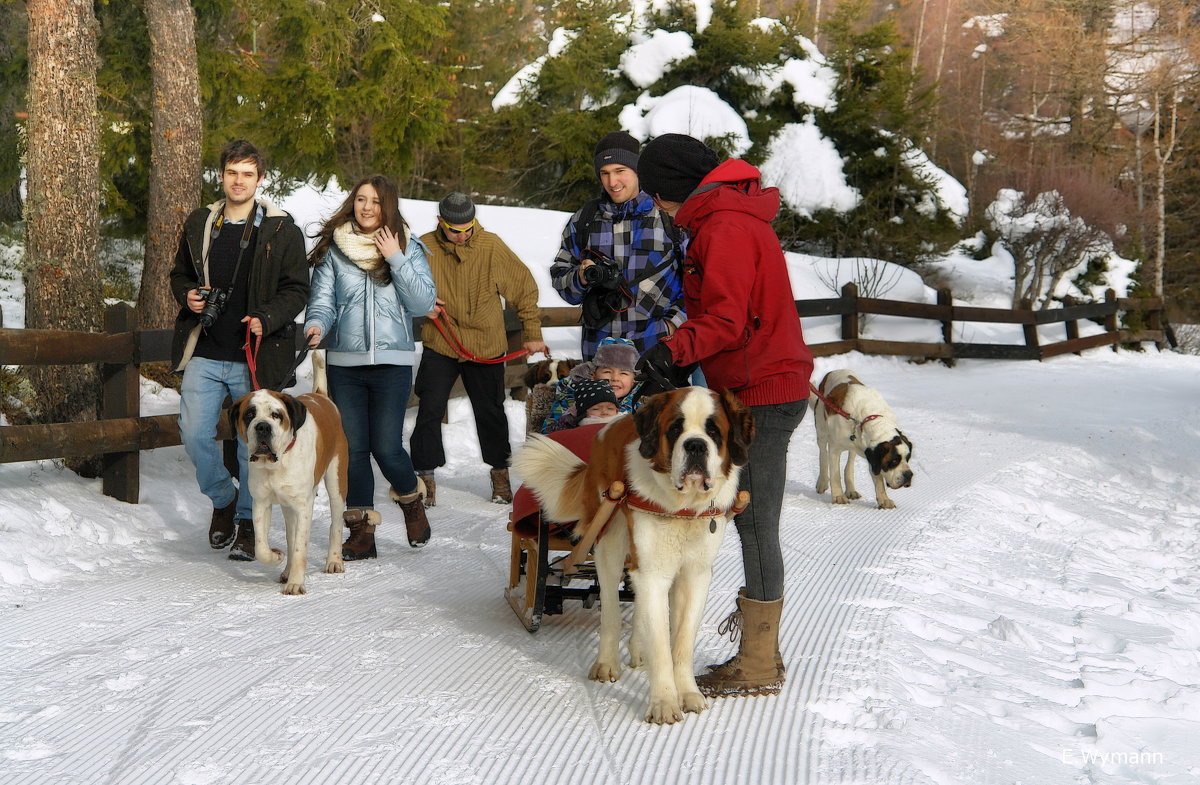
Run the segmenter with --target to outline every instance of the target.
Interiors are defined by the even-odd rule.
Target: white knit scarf
[[[368,274],[375,272],[383,264],[383,259],[374,241],[374,233],[362,234],[354,231],[354,222],[347,221],[334,229],[333,239],[337,246],[355,265]]]

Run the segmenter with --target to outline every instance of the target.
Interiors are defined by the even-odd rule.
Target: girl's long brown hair
[[[395,233],[400,244],[401,250],[405,250],[407,245],[405,231],[408,225],[400,213],[398,191],[397,187],[385,176],[376,174],[362,178],[356,183],[340,206],[313,237],[317,238],[317,242],[309,256],[309,264],[315,267],[322,264],[333,241],[333,232],[344,223],[354,221],[354,207],[355,199],[360,188],[365,185],[373,185],[379,197],[382,213],[381,226],[386,226]],[[387,265],[382,263],[371,273],[371,277],[376,283],[383,284],[390,282],[390,271]]]

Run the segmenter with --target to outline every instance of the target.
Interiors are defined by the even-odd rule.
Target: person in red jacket
[[[715,151],[688,135],[665,134],[645,145],[638,164],[641,186],[690,238],[683,269],[685,323],[642,355],[637,367],[648,380],[667,388],[684,385],[698,363],[710,388],[732,390],[754,414],[756,433],[739,485],[751,493],[750,507],[734,520],[741,543],[745,583],[737,599],[738,608],[722,626],[722,632],[741,628],[740,650],[733,658],[697,678],[702,691],[709,696],[778,693],[786,671],[778,648],[778,626],[782,611],[784,582],[779,526],[789,443],[807,408],[813,355],[805,344],[781,245],[770,223],[781,208],[778,189],[762,187],[758,169],[739,159],[720,162]]]

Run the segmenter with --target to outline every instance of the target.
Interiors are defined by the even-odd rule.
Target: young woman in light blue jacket
[[[390,496],[403,510],[409,545],[421,548],[431,535],[422,500],[422,490],[403,442],[404,419],[411,387],[415,345],[412,317],[428,314],[435,307],[435,290],[423,244],[412,234],[400,213],[397,187],[385,177],[376,175],[362,179],[316,236],[317,242],[309,257],[313,270],[305,327],[310,347],[326,341],[329,390],[339,409],[350,447],[349,476],[345,522],[351,532],[342,549],[346,561],[377,557],[374,533],[381,516],[374,508],[374,476],[371,464],[372,455],[391,486]]]

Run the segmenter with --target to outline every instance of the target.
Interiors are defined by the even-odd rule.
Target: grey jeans
[[[807,398],[793,402],[750,407],[756,426],[756,434],[749,452],[749,462],[742,470],[739,487],[750,492],[750,506],[734,520],[740,538],[745,579],[746,596],[752,600],[771,601],[783,597],[784,571],[779,535],[779,521],[787,472],[787,452],[792,435],[807,411]]]

